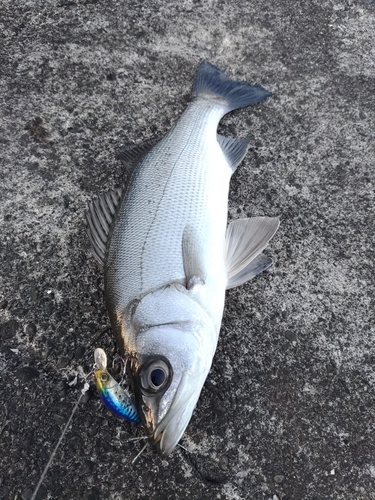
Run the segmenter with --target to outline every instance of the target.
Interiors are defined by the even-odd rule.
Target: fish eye
[[[150,379],[152,383],[155,387],[158,387],[162,385],[164,381],[166,376],[165,372],[161,369],[159,368],[153,369],[150,375]]]
[[[139,378],[141,387],[145,392],[156,393],[163,391],[164,392],[170,384],[172,377],[172,369],[169,362],[166,358],[159,358],[151,357],[141,367],[139,371]]]

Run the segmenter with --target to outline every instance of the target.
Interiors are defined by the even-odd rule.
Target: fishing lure
[[[119,417],[135,423],[140,423],[140,419],[136,408],[130,396],[107,371],[107,360],[106,355],[103,349],[97,348],[94,353],[95,363],[97,368],[94,373],[95,384],[102,402],[112,413]]]

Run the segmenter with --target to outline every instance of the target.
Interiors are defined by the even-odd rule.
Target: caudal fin
[[[212,64],[207,61],[203,61],[200,65],[197,72],[196,78],[192,92],[192,96],[196,97],[200,96],[215,100],[221,100],[227,112],[239,108],[260,102],[273,94],[259,86],[232,80],[222,71]]]

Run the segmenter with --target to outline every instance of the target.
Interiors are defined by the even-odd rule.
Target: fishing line
[[[84,380],[84,385],[66,424],[55,447],[52,452],[48,461],[44,469],[37,485],[30,500],[35,500],[39,490],[61,444],[66,434],[83,396],[89,389],[89,385],[87,379],[93,374],[95,369],[103,368],[106,369],[107,363],[107,358],[104,351],[101,349],[96,349],[94,354],[95,362],[92,371],[87,375],[85,375],[82,369],[78,370],[79,374]],[[143,452],[147,446],[147,442],[145,445],[132,461],[132,465]],[[122,377],[124,378],[126,365],[120,357],[123,365],[122,370]],[[135,438],[135,440],[142,439],[146,439],[143,437],[139,438]],[[6,422],[4,427],[5,427],[8,422]]]
[[[143,452],[146,448],[148,444],[147,441],[144,446],[141,450],[132,461],[131,464],[134,464],[135,462],[138,458]]]
[[[89,388],[89,383],[88,385],[87,379],[92,373],[91,371],[84,379],[85,381],[79,397],[62,432],[58,441],[54,449],[51,454],[49,459],[45,467],[38,483],[30,500],[35,500],[37,494],[50,467],[58,449],[66,433],[74,415],[77,409],[82,398]]]
[[[127,442],[131,442],[132,441],[134,442],[149,439],[145,436],[141,436],[139,437],[135,437],[127,439]],[[145,449],[148,443],[146,443],[141,450],[132,461],[131,464],[134,464],[135,462],[143,452]],[[177,446],[179,447],[188,453],[189,453],[189,450],[182,445],[178,443]]]

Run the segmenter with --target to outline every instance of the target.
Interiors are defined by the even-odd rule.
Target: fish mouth
[[[192,389],[188,390],[186,377],[183,377],[178,387],[179,395],[176,395],[167,413],[163,419],[150,430],[150,439],[153,444],[161,455],[165,457],[169,455],[175,448],[182,437],[188,425],[200,394],[200,388],[195,386]]]
[[[135,395],[137,409],[150,442],[157,450],[160,455],[167,456],[173,451],[182,437],[189,422],[198,400],[210,366],[206,363],[203,367],[198,363],[191,363],[188,369],[176,369],[179,363],[173,362],[174,369],[171,383],[167,385],[166,389],[161,391],[148,389],[147,385],[143,381],[142,367],[147,363],[147,357],[139,361],[136,357],[130,371]],[[171,363],[165,358],[165,363]],[[162,358],[159,354],[157,358]]]

